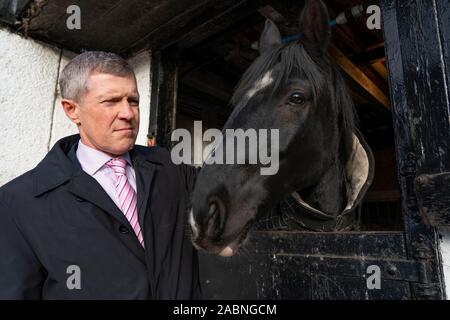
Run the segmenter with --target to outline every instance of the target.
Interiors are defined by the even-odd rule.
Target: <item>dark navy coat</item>
[[[94,178],[83,171],[75,155],[79,134],[60,139],[43,160],[33,169],[0,188],[0,299],[188,299],[200,297],[197,253],[191,244],[187,223],[187,213],[190,193],[195,183],[196,171],[193,167],[172,164],[169,151],[158,147],[149,148],[136,146],[129,152],[136,174],[139,221],[142,227],[146,250],[141,247],[127,219]],[[73,286],[74,275],[80,275],[79,289]],[[79,272],[74,272],[74,268],[79,268]]]

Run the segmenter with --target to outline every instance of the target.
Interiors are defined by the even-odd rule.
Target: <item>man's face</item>
[[[102,73],[94,73],[89,77],[87,85],[87,91],[80,100],[78,109],[79,129],[82,142],[88,146],[113,156],[121,155],[133,148],[139,129],[139,94],[137,90],[136,82],[133,77],[123,77]]]

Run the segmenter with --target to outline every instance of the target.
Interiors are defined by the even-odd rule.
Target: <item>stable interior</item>
[[[388,72],[386,62],[382,30],[369,30],[366,26],[367,15],[333,29],[329,52],[340,67],[350,90],[354,102],[360,130],[373,152],[375,159],[375,179],[362,204],[360,230],[387,231],[396,231],[403,230],[403,226],[399,187],[397,179],[394,140],[388,81]],[[264,26],[265,18],[270,18],[276,22],[283,36],[292,34],[295,30],[296,17],[295,12],[300,12],[301,6],[292,1],[272,1],[252,14],[235,22],[232,27],[226,29],[183,51],[180,55],[176,122],[177,126],[192,130],[194,120],[202,120],[204,130],[211,128],[222,128],[232,110],[229,102],[235,86],[244,72],[259,54],[251,45],[257,41]],[[360,3],[356,1],[326,1],[331,17],[335,17],[338,13]]]

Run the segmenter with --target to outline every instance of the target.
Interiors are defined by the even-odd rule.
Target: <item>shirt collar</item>
[[[93,175],[100,169],[110,160],[114,158],[101,151],[92,148],[84,144],[80,139],[78,143],[78,147],[76,153],[77,158],[83,170],[90,175]],[[128,165],[132,166],[130,155],[127,151],[125,154],[121,155],[127,162]]]

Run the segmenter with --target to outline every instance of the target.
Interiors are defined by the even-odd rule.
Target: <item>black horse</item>
[[[260,55],[243,76],[232,98],[233,111],[224,128],[241,129],[245,130],[251,128],[279,129],[279,169],[276,175],[261,175],[259,164],[205,165],[199,175],[193,195],[190,217],[194,245],[209,252],[226,256],[234,254],[255,222],[274,228],[325,231],[350,230],[355,224],[355,207],[361,200],[371,182],[373,175],[373,161],[371,152],[355,128],[353,105],[342,76],[337,67],[327,54],[330,36],[330,29],[327,9],[321,1],[307,1],[299,19],[302,40],[284,44],[277,26],[267,19],[259,44]]]

